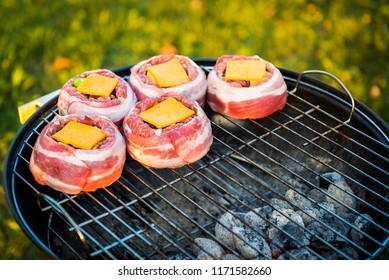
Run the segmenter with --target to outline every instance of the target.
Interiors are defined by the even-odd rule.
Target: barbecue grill
[[[204,109],[211,121],[214,139],[211,149],[205,157],[195,163],[176,169],[154,169],[143,166],[128,156],[121,178],[109,187],[92,192],[74,196],[61,193],[36,183],[28,167],[30,156],[35,142],[42,128],[58,114],[55,97],[40,108],[20,129],[9,149],[4,168],[4,186],[9,206],[16,220],[29,238],[48,255],[56,259],[194,259],[199,258],[250,259],[376,259],[389,247],[389,127],[375,113],[353,98],[346,88],[332,75],[319,71],[299,73],[280,68],[287,84],[289,96],[285,108],[263,119],[237,120],[215,113],[206,104]],[[194,59],[208,75],[215,63],[214,59]],[[325,74],[340,83],[341,90],[320,80],[313,74]],[[130,67],[123,67],[113,71],[127,80]],[[264,251],[263,245],[272,251]]]

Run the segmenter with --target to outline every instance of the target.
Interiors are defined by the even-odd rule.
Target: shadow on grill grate
[[[14,170],[15,184],[21,183],[39,193],[46,193],[57,198],[55,204],[39,199],[42,209],[48,216],[47,245],[61,259],[295,259],[359,259],[374,258],[377,252],[387,247],[389,232],[388,146],[370,135],[356,117],[348,124],[341,124],[348,114],[347,110],[333,110],[331,101],[315,100],[309,96],[309,89],[307,96],[289,95],[286,108],[264,119],[239,121],[221,116],[204,107],[212,123],[214,142],[210,151],[204,158],[193,164],[177,169],[148,169],[128,157],[121,178],[110,187],[78,196],[58,195],[36,184],[30,174],[21,174],[16,170],[26,170],[33,145],[44,125],[52,119],[57,112],[55,107],[35,126],[18,154],[18,161]],[[288,86],[293,86],[293,81],[287,81]],[[333,129],[341,123],[340,129]]]

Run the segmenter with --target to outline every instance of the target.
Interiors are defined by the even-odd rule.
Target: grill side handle
[[[341,81],[341,80],[334,75],[325,71],[319,70],[307,70],[302,72],[298,75],[294,89],[288,92],[289,95],[292,95],[296,93],[298,89],[299,84],[301,80],[304,75],[315,74],[324,75],[331,78],[338,83],[338,84],[343,90],[350,99],[351,103],[351,107],[350,112],[348,119],[344,121],[338,125],[330,129],[316,137],[312,139],[308,142],[303,144],[306,146],[311,143],[319,139],[332,131],[336,130],[346,124],[350,122],[352,117],[355,110],[355,101],[351,93],[347,88]]]
[[[37,200],[38,204],[42,211],[44,211],[44,207],[43,209],[40,198],[41,199],[45,200],[54,210],[69,222],[69,223],[74,229],[81,241],[84,245],[85,247],[89,247],[86,239],[80,228],[68,212],[55,200],[50,196],[43,193],[38,192],[36,195]]]

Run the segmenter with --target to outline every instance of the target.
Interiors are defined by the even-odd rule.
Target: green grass
[[[388,123],[389,119],[389,87],[388,83],[389,63],[389,4],[384,0],[378,1],[352,0],[342,1],[317,1],[309,5],[307,0],[289,1],[280,0],[264,1],[211,1],[189,0],[156,1],[140,0],[86,1],[4,0],[0,3],[0,163],[3,171],[4,159],[10,143],[21,126],[18,121],[17,106],[61,87],[71,76],[90,69],[103,68],[113,69],[132,64],[159,53],[165,46],[173,46],[181,54],[192,57],[218,57],[224,54],[258,55],[272,62],[277,66],[297,71],[316,69],[328,71],[341,79],[356,98],[372,109]],[[14,221],[6,205],[4,192],[0,187],[0,259],[26,259],[42,258]]]

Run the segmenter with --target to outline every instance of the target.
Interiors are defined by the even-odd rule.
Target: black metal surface
[[[158,170],[145,168],[128,156],[122,177],[110,187],[77,196],[69,196],[39,185],[35,182],[28,168],[28,163],[34,143],[41,130],[57,113],[55,98],[46,104],[28,120],[18,133],[10,147],[5,163],[4,174],[4,186],[8,203],[15,218],[25,233],[44,251],[54,258],[69,259],[196,259],[194,237],[206,237],[218,241],[214,229],[219,217],[227,212],[245,213],[259,206],[268,205],[271,198],[283,198],[282,194],[289,188],[302,193],[304,188],[322,190],[317,178],[323,173],[334,171],[342,175],[354,191],[352,195],[357,202],[357,209],[347,209],[351,214],[358,215],[366,213],[373,217],[374,233],[360,231],[369,244],[365,246],[356,243],[348,236],[341,236],[346,243],[358,251],[360,258],[374,259],[389,247],[389,139],[389,128],[378,116],[358,101],[351,122],[336,130],[332,128],[346,120],[350,110],[350,102],[342,91],[311,77],[303,77],[296,93],[288,97],[288,104],[283,110],[263,119],[238,121],[214,113],[205,105],[205,111],[211,120],[214,137],[214,143],[209,153],[196,163],[174,170]],[[289,70],[281,69],[289,90],[295,86],[298,73]],[[213,59],[195,59],[207,74],[215,62]],[[346,260],[352,257],[330,244],[325,244]],[[124,67],[114,72],[127,79],[130,67]],[[341,216],[335,215],[335,219],[358,231],[356,227]],[[326,258],[320,251],[307,248],[318,259]],[[225,246],[227,251],[239,256],[235,249]],[[337,229],[324,225],[330,231],[336,233]],[[294,236],[290,236],[296,243],[300,242]],[[297,258],[292,253],[286,252],[292,258]],[[319,135],[318,141],[310,141]],[[314,234],[303,228],[307,233]]]

